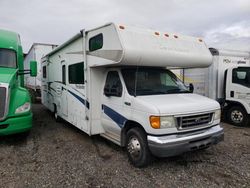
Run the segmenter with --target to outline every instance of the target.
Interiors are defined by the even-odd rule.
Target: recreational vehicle
[[[182,75],[183,73],[184,82],[188,83],[192,82],[194,86],[194,92],[208,97],[217,100],[221,105],[224,112],[224,118],[234,125],[242,126],[246,126],[250,124],[250,69],[250,52],[241,51],[233,50],[224,50],[220,49],[210,48],[211,53],[213,56],[213,62],[211,66],[207,68],[197,69],[184,69]]]
[[[29,75],[28,74],[24,76],[24,83],[26,88],[29,89],[30,92],[32,97],[32,101],[34,101],[38,100],[41,96],[41,76],[42,78],[41,71],[42,73],[40,66],[41,68],[41,64],[40,62],[43,56],[44,56],[57,47],[57,45],[51,44],[37,43],[32,44],[32,45],[24,59],[24,69],[29,69],[30,61],[34,60],[35,61],[37,62],[37,66],[38,68],[36,77],[33,77]]]
[[[31,129],[32,125],[32,118],[31,105],[29,93],[24,87],[24,74],[29,74],[36,77],[37,67],[35,60],[30,62],[30,66],[28,70],[23,70],[23,53],[19,35],[13,31],[0,30],[0,136],[5,135],[27,132]]]
[[[208,67],[212,62],[212,56],[202,39],[192,37],[155,31],[110,23],[91,30],[83,30],[45,56],[42,61],[42,103],[54,113],[56,119],[62,118],[83,131],[89,135],[94,135],[98,134],[127,149],[128,157],[132,164],[138,167],[146,166],[151,160],[152,156],[164,157],[176,155],[186,152],[206,148],[223,140],[223,129],[220,125],[220,116],[221,112],[219,103],[209,98],[192,93],[189,87],[185,86],[173,73],[164,67],[168,66],[187,67]]]

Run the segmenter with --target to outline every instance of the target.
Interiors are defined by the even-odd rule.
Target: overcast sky
[[[24,52],[27,52],[33,42],[45,43],[60,44],[67,40],[83,28],[89,29],[109,22],[113,22],[150,28],[161,31],[172,32],[200,37],[204,38],[208,46],[229,49],[246,50],[250,51],[250,0],[146,0],[0,0],[0,28],[8,29],[18,32],[21,36]]]

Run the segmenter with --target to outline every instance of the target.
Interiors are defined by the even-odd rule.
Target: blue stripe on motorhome
[[[115,122],[116,122],[117,125],[122,128],[127,120],[126,118],[117,112],[105,105],[102,105],[102,107],[104,111],[105,114],[109,117]]]
[[[86,100],[77,95],[69,90],[67,91],[71,94],[83,104],[89,109],[89,102]]]

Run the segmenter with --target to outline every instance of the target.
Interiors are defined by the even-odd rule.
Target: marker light
[[[154,32],[156,33],[154,34],[159,36],[161,34],[158,32]]]
[[[174,38],[178,38],[178,36],[176,35],[174,35]]]
[[[125,27],[121,25],[118,27],[121,29],[125,29]]]
[[[160,127],[160,117],[158,116],[150,116],[150,121],[151,127],[155,129],[159,129]]]
[[[167,34],[163,34],[167,37],[169,37],[169,34],[165,33]]]

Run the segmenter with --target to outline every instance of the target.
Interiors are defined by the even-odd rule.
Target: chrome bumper
[[[216,126],[203,130],[192,132],[190,133],[176,134],[164,136],[152,136],[148,135],[147,137],[149,148],[152,154],[159,157],[166,157],[173,156],[181,154],[185,152],[201,149],[205,148],[218,143],[223,140],[224,140],[224,133],[223,128],[219,126],[221,125],[216,125]]]

